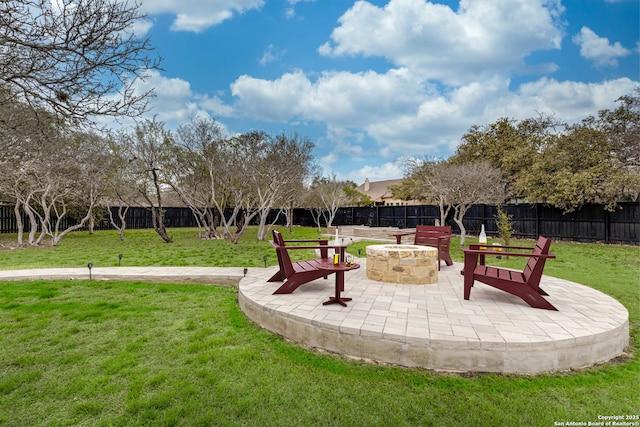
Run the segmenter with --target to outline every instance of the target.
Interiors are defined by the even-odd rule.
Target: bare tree
[[[440,214],[440,224],[444,225],[447,217],[452,208],[450,202],[451,196],[449,193],[449,188],[443,184],[449,174],[448,168],[450,167],[446,161],[438,159],[428,160],[410,159],[405,163],[406,170],[403,185],[407,187],[405,199],[415,198],[438,205]],[[394,188],[394,195],[397,193]]]
[[[0,88],[5,89],[0,96],[0,104],[18,99],[27,102],[34,108],[47,108],[66,118],[83,120],[95,115],[116,116],[137,116],[146,109],[146,99],[151,92],[135,91],[136,80],[144,79],[147,71],[159,67],[160,58],[151,56],[153,50],[147,38],[139,38],[134,31],[134,25],[146,17],[140,13],[140,4],[117,0],[5,0],[0,2]]]
[[[296,135],[290,137],[283,135],[272,137],[263,132],[252,132],[225,139],[223,129],[215,120],[198,118],[178,129],[178,146],[174,154],[168,182],[190,208],[201,226],[205,228],[205,238],[222,237],[236,244],[248,226],[257,218],[259,224],[258,239],[263,240],[271,224],[266,224],[273,207],[280,207],[289,202],[292,190],[300,187],[310,167],[312,143]],[[220,223],[220,233],[215,229]]]
[[[123,147],[116,142],[116,137],[110,136],[108,140],[108,146],[109,158],[105,160],[103,167],[107,174],[105,194],[102,201],[112,226],[118,231],[120,240],[124,240],[127,226],[127,213],[132,205],[140,205],[140,197],[135,185],[135,179],[132,174],[127,157],[123,151],[126,147]],[[116,208],[117,221],[114,217],[113,208]]]
[[[256,181],[263,169],[263,159],[268,148],[267,135],[263,132],[252,132],[231,138],[228,142],[225,159],[226,165],[222,186],[229,195],[231,209],[224,222],[225,226],[225,237],[236,244],[248,226],[258,213],[260,204],[266,201],[260,199],[260,195],[256,190]],[[235,225],[235,230],[231,230],[230,224]],[[268,198],[268,194],[263,193],[264,198]]]
[[[309,187],[303,194],[301,201],[301,205],[309,210],[319,233],[321,232],[323,215],[325,208],[320,197],[319,193],[312,191]]]
[[[177,133],[177,144],[167,172],[170,185],[192,212],[200,228],[205,230],[201,238],[209,239],[222,237],[217,231],[221,216],[216,206],[216,196],[224,193],[219,184],[219,175],[223,174],[224,160],[221,148],[224,144],[225,131],[221,124],[212,119],[198,117],[179,127]]]
[[[246,163],[251,162],[250,152],[245,148],[250,138],[241,135],[223,140],[216,130],[219,125],[212,121],[199,119],[181,128],[178,147],[174,154],[177,161],[172,162],[170,183],[181,198],[190,208],[205,229],[205,238],[226,238],[236,244],[245,228],[238,222],[252,219],[246,217],[247,208],[251,208],[249,183],[246,174]],[[222,230],[216,231],[218,223]]]
[[[459,227],[461,232],[461,245],[465,244],[466,229],[463,222],[464,217],[469,208],[475,204],[502,202],[507,196],[506,186],[500,171],[484,161],[459,165],[450,165],[439,172],[440,191],[447,196],[447,203],[453,207],[454,214],[453,219]]]
[[[117,213],[118,221],[116,221],[113,215],[112,209],[113,207],[111,201],[107,201],[105,207],[110,223],[119,233],[119,237],[122,242],[125,238],[125,233],[127,226],[126,216],[131,206],[128,201],[121,199],[116,199],[120,201],[117,205]]]
[[[29,220],[28,245],[39,245],[47,235],[51,240],[51,244],[55,246],[67,233],[84,227],[93,215],[93,209],[105,186],[104,177],[100,169],[105,153],[99,135],[71,132],[51,116],[41,111],[38,119],[27,110],[25,115],[17,121],[13,133],[14,140],[9,143],[13,150],[9,151],[2,150],[1,162],[4,172],[0,181],[0,192],[13,200],[14,210],[18,223],[18,244],[23,245],[23,234],[25,225],[21,220],[23,211]]]
[[[37,181],[41,189],[36,199],[37,203],[35,211],[40,220],[43,232],[50,237],[52,246],[57,245],[62,238],[68,233],[82,228],[89,222],[94,213],[94,209],[104,187],[104,181],[98,167],[84,156],[87,151],[85,146],[91,143],[84,140],[85,136],[78,136],[79,140],[70,144],[65,158],[56,156],[56,164],[40,169],[40,175]],[[64,221],[69,217],[81,218],[69,224]]]
[[[306,201],[306,206],[311,209],[319,229],[320,227],[320,219],[323,218],[327,226],[331,226],[337,212],[340,207],[349,206],[354,204],[356,198],[360,199],[360,195],[356,195],[357,192],[347,191],[350,189],[355,189],[356,185],[350,181],[338,181],[335,174],[330,177],[315,177],[309,189],[309,195]]]
[[[132,133],[121,133],[118,137],[122,150],[122,156],[127,163],[132,176],[135,181],[133,184],[145,202],[145,207],[151,212],[153,227],[162,240],[168,243],[172,242],[172,238],[168,235],[164,221],[163,196],[164,190],[168,188],[167,181],[164,173],[168,159],[172,156],[173,140],[172,133],[164,129],[164,124],[155,120],[146,120],[137,125]]]
[[[267,217],[274,207],[280,207],[278,215],[283,212],[294,199],[296,191],[301,189],[312,168],[312,156],[311,152],[313,145],[309,140],[298,135],[288,136],[284,134],[280,134],[269,139],[264,157],[255,159],[254,167],[250,167],[250,174],[257,196],[257,206],[259,219],[258,240],[264,240],[270,229],[276,221],[278,216],[274,218],[271,224],[267,224]]]

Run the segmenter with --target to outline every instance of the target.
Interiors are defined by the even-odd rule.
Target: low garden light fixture
[[[245,267],[243,270],[243,273],[246,278],[247,271],[248,273],[248,268]]]
[[[118,255],[118,266],[120,266],[121,265],[121,261],[123,257],[123,254],[121,253],[119,254]]]
[[[90,282],[92,280],[92,276],[91,274],[92,268],[93,266],[91,262],[90,261],[87,265],[87,266],[89,270],[89,278]]]
[[[264,265],[265,269],[267,267],[266,262],[267,264],[267,255],[264,255],[263,258]]]

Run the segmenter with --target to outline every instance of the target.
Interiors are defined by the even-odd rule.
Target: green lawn
[[[633,338],[629,356],[620,361],[579,372],[534,376],[473,375],[465,376],[367,364],[302,349],[254,325],[239,311],[234,288],[126,282],[52,281],[8,282],[0,283],[0,425],[178,425],[307,426],[494,425],[553,426],[555,422],[596,422],[599,415],[638,415],[640,360],[638,356],[640,248],[553,242],[552,249],[559,257],[548,264],[545,273],[585,283],[618,298],[630,311]],[[119,253],[123,254],[122,265],[200,265],[264,267],[263,255],[268,255],[267,264],[275,264],[273,250],[267,242],[256,242],[254,229],[236,246],[223,241],[197,241],[195,230],[171,230],[176,243],[164,244],[150,231],[129,231],[124,242],[118,241],[117,232],[75,233],[55,248],[0,250],[0,268],[85,266],[88,261],[97,266],[117,266]],[[284,230],[286,238],[315,238],[316,230],[296,228],[293,236]],[[8,247],[16,236],[0,236],[0,245]],[[451,252],[460,261],[458,250]]]

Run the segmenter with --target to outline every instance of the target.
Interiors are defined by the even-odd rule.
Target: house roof
[[[357,190],[369,196],[373,200],[380,200],[386,198],[393,198],[392,194],[389,188],[390,186],[399,185],[402,183],[403,179],[397,179],[381,181],[376,181],[372,182],[366,179],[364,183],[357,187]],[[365,190],[367,186],[369,190]]]

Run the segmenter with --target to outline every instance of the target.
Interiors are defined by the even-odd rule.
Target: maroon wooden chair
[[[464,299],[469,301],[471,289],[475,280],[521,298],[532,307],[553,310],[558,310],[542,296],[549,295],[539,287],[546,259],[555,258],[555,255],[549,252],[551,240],[540,235],[535,247],[513,246],[499,246],[500,251],[478,244],[473,244],[467,249],[463,248],[464,256],[464,268],[462,272],[464,276]],[[504,255],[530,258],[523,272],[484,265],[486,255]],[[510,250],[529,250],[531,253],[515,252]]]
[[[321,263],[333,262],[329,257],[329,249],[337,249],[340,253],[342,259],[344,259],[344,250],[345,246],[329,246],[327,239],[309,240],[284,240],[281,233],[273,229],[273,240],[269,242],[275,247],[279,265],[279,271],[274,274],[267,282],[274,282],[285,281],[273,294],[278,294],[291,293],[300,286],[314,280],[323,277],[326,279],[328,274],[333,274],[319,268]],[[302,261],[292,262],[289,252],[290,250],[312,250],[319,249],[320,253],[320,258]]]
[[[402,243],[402,237],[412,235],[414,236],[413,244],[431,246],[438,249],[438,271],[440,268],[441,260],[444,260],[447,266],[454,265],[450,255],[450,250],[451,226],[443,226],[417,225],[415,232],[396,234],[392,235],[396,238],[397,245]]]

